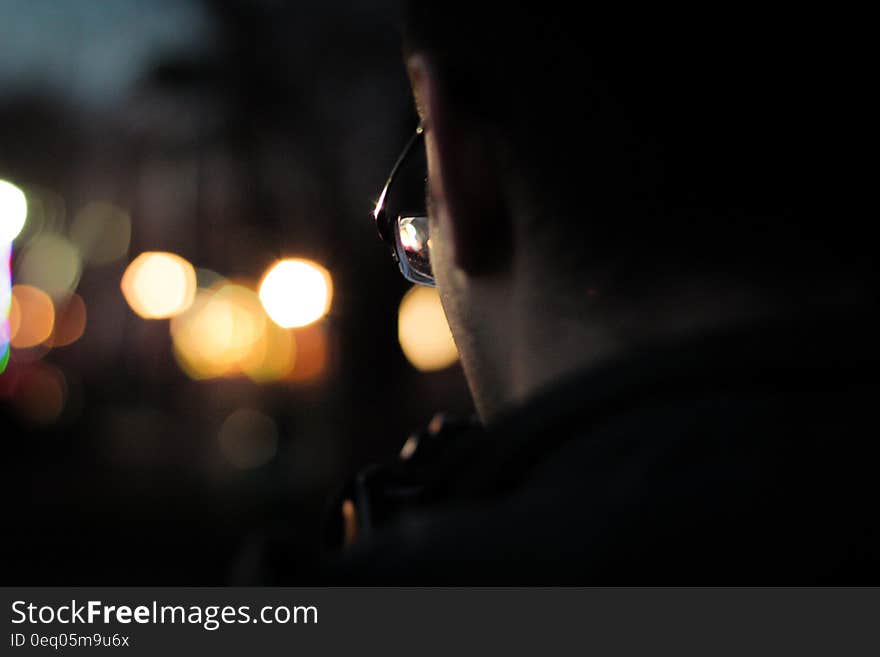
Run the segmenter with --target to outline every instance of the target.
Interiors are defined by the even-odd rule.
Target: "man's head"
[[[523,381],[541,358],[584,359],[570,352],[586,338],[595,352],[614,351],[644,319],[636,309],[661,307],[670,291],[746,290],[787,295],[806,280],[857,278],[864,254],[842,230],[829,236],[828,196],[822,190],[836,190],[833,162],[828,162],[841,87],[847,83],[830,52],[809,32],[787,20],[759,16],[592,13],[570,2],[508,3],[496,8],[473,3],[412,0],[407,6],[404,30],[407,62],[418,108],[426,129],[433,269],[479,407],[496,409],[535,386]]]

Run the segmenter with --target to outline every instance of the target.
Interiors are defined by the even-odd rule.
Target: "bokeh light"
[[[328,361],[328,343],[325,326],[318,324],[315,324],[297,329],[293,332],[296,338],[297,350],[296,364],[286,379],[296,382],[309,382],[320,378],[326,372]]]
[[[268,315],[275,323],[284,328],[289,328],[305,326],[322,318],[329,310],[332,300],[332,279],[326,269],[314,262],[302,259],[284,259],[273,265],[264,277],[259,289],[259,297]]]
[[[16,239],[16,247],[25,248],[33,240],[43,235],[50,234],[64,234],[66,219],[66,206],[63,198],[50,190],[39,186],[29,185],[27,195],[27,218],[24,227]]]
[[[262,356],[268,347],[265,335],[268,321],[257,296],[253,291],[240,285],[224,284],[217,289],[200,290],[188,311],[172,319],[170,327],[176,359],[186,374],[197,380],[241,373],[244,364],[256,371],[261,370]]]
[[[47,363],[37,362],[28,365],[26,369],[19,373],[12,400],[15,407],[21,416],[29,423],[36,426],[45,426],[53,423],[58,419],[64,409],[67,398],[67,383],[63,373],[56,367]]]
[[[230,341],[233,330],[233,320],[231,311],[226,304],[214,300],[215,290],[199,290],[193,303],[187,311],[173,318],[170,325],[175,357],[181,368],[191,378],[198,380],[222,376],[233,364],[226,358],[226,345]]]
[[[9,244],[19,235],[27,218],[28,206],[26,197],[23,191],[9,181],[0,179],[0,245]]]
[[[214,288],[219,288],[221,284],[226,283],[226,278],[217,272],[206,268],[196,268],[196,273],[197,287],[205,289]]]
[[[231,366],[238,366],[254,349],[258,348],[264,333],[265,326],[268,321],[257,296],[253,291],[241,285],[229,284],[220,287],[212,299],[212,303],[219,304],[225,304],[229,311],[229,315],[232,319],[230,331],[224,345],[224,358],[229,361]]]
[[[83,261],[96,265],[108,264],[125,256],[128,252],[131,235],[131,223],[128,213],[111,203],[102,201],[94,201],[84,206],[76,215],[69,231],[70,239],[78,248]]]
[[[270,321],[266,321],[262,334],[246,356],[240,362],[241,371],[249,378],[257,383],[267,383],[283,379],[293,371],[298,361],[298,351],[297,342],[292,331],[288,329],[283,329]]]
[[[17,282],[38,287],[54,298],[66,296],[75,289],[81,275],[81,262],[78,249],[74,244],[59,234],[49,233],[41,235],[30,242],[23,251],[17,262],[16,277]]]
[[[235,411],[228,416],[223,423],[218,434],[219,449],[230,464],[241,469],[252,469],[265,464],[272,460],[277,452],[278,438],[278,431],[275,421],[267,415],[255,410],[242,408]]]
[[[8,309],[7,331],[5,334],[7,341],[11,340],[12,336],[17,334],[21,324],[21,309],[18,301],[12,293],[11,287],[10,289]]]
[[[12,319],[11,314],[12,310],[11,305],[12,300],[11,289],[11,274],[10,270],[11,248],[11,243],[4,244],[0,243],[0,375],[4,372],[9,361],[10,349],[9,345]],[[16,322],[21,318],[16,317]]]
[[[173,317],[186,311],[193,303],[196,291],[196,275],[193,266],[183,258],[173,253],[161,252],[146,252],[141,254],[130,263],[122,278],[121,289],[128,304],[136,314],[147,319],[159,319]]]
[[[72,344],[81,338],[86,327],[87,315],[85,302],[80,295],[75,293],[68,298],[56,303],[54,328],[52,334],[46,344],[52,347],[62,347]]]
[[[16,348],[27,348],[36,346],[46,341],[52,334],[55,321],[55,310],[52,300],[46,292],[30,285],[15,285],[12,289],[12,305],[15,309],[10,314],[10,319],[14,316],[15,326],[10,322],[10,340],[12,346]]]
[[[416,285],[405,294],[400,304],[398,318],[398,337],[403,352],[409,362],[419,371],[436,371],[450,366],[458,360],[458,353],[436,289]]]

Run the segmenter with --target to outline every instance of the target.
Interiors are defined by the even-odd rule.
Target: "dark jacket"
[[[345,492],[358,509],[359,539],[331,559],[329,580],[338,583],[451,585],[458,584],[880,584],[878,513],[878,326],[874,317],[854,314],[765,324],[640,350],[624,359],[555,386],[484,431],[473,427],[425,435],[411,458],[361,473]],[[339,542],[340,526],[331,523],[330,542]]]

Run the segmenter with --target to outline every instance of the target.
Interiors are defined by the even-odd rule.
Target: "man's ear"
[[[493,156],[491,136],[474,117],[453,102],[428,57],[415,53],[408,58],[407,65],[417,108],[425,130],[425,141],[428,163],[428,183],[435,220],[441,223],[444,234],[451,238],[452,257],[457,266],[470,275],[478,275],[504,266],[510,255],[509,247],[512,230],[502,194],[497,163]]]

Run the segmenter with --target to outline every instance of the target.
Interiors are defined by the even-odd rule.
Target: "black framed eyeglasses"
[[[389,212],[387,205],[389,191],[412,152],[420,150],[414,147],[422,144],[424,128],[421,122],[391,170],[373,213],[379,234],[382,239],[390,249],[393,258],[398,264],[402,275],[408,280],[416,284],[434,287],[435,281],[431,266],[430,250],[431,245],[427,212]],[[423,184],[425,179],[425,171],[423,167],[418,173]],[[424,204],[424,185],[420,190],[422,206]]]

